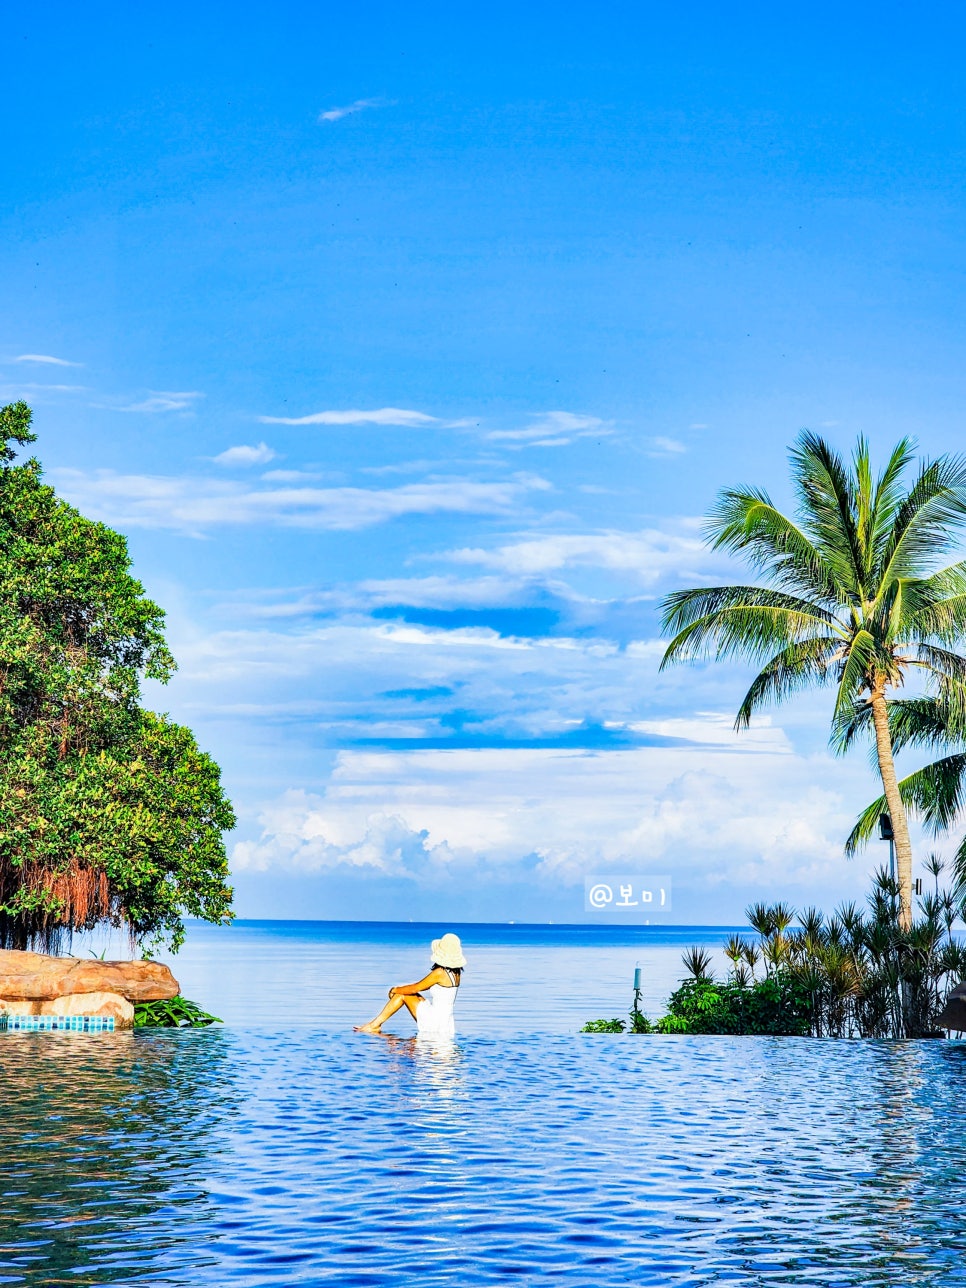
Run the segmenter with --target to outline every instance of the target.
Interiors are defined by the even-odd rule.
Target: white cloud
[[[428,885],[485,868],[495,880],[531,879],[535,886],[578,885],[588,871],[665,871],[706,888],[745,887],[762,896],[833,890],[860,876],[859,865],[846,866],[841,849],[855,810],[839,763],[827,756],[807,758],[766,746],[739,743],[721,748],[644,748],[622,751],[586,752],[533,749],[341,753],[323,793],[289,792],[263,809],[260,837],[236,845],[232,860],[235,869],[285,868],[318,872],[353,868],[362,874],[408,876]]]
[[[733,716],[717,712],[696,712],[690,715],[635,722],[627,726],[636,731],[708,745],[723,746],[743,751],[767,751],[773,754],[792,754],[792,746],[782,728],[774,727],[770,717],[758,718],[748,730],[736,733]]]
[[[223,601],[219,607],[224,614],[248,620],[289,619],[335,612],[364,613],[386,605],[405,605],[413,608],[452,609],[518,606],[525,607],[532,597],[533,585],[527,581],[511,582],[504,576],[463,577],[433,575],[424,577],[372,579],[321,591],[305,589],[282,589],[253,596],[242,591],[238,598]]]
[[[188,723],[237,718],[242,739],[252,719],[269,718],[287,725],[289,746],[322,736],[329,745],[386,737],[450,739],[454,730],[446,715],[451,704],[470,717],[464,731],[486,743],[563,738],[605,745],[637,743],[652,735],[716,746],[737,741],[748,747],[762,738],[777,747],[776,731],[738,736],[731,730],[732,713],[748,682],[734,667],[657,669],[665,646],[658,640],[640,640],[623,650],[611,640],[590,636],[519,637],[484,627],[446,628],[368,619],[359,614],[347,619],[306,622],[304,613],[246,614],[249,625],[219,630],[199,637],[189,624],[172,621],[171,641],[181,668],[163,702],[174,703]],[[441,688],[459,697],[443,697],[432,707],[402,707],[387,691]],[[695,706],[725,714],[701,717],[691,726],[650,727],[646,722],[693,710]],[[817,734],[820,746],[825,742],[824,724]],[[311,730],[302,721],[311,715]]]
[[[368,817],[361,836],[348,838],[342,845],[331,840],[332,830],[317,807],[321,798],[294,789],[266,807],[261,814],[262,836],[258,842],[238,842],[233,857],[236,868],[260,870],[281,866],[307,871],[317,871],[335,868],[354,870],[363,876],[393,876],[413,874],[447,861],[452,856],[447,845],[428,846],[425,833],[415,832],[398,816],[377,812]]]
[[[495,430],[487,432],[485,436],[489,440],[519,446],[536,446],[545,447],[566,445],[578,438],[589,436],[602,437],[612,433],[612,429],[601,418],[562,411],[550,411],[539,415],[530,425],[515,430]]]
[[[633,573],[639,581],[650,584],[671,573],[683,576],[706,576],[711,567],[725,566],[724,559],[710,551],[698,535],[685,531],[676,533],[654,529],[646,529],[638,532],[609,531],[583,534],[551,534],[528,537],[492,550],[465,548],[450,552],[447,557],[454,562],[500,569],[518,575],[537,576],[570,566],[580,565]]]
[[[261,423],[291,425],[295,426],[320,424],[329,425],[352,425],[371,424],[391,426],[416,427],[437,423],[437,418],[417,411],[390,407],[370,410],[329,410],[298,417],[284,417],[262,416],[258,418]]]
[[[667,437],[658,436],[647,439],[648,455],[659,458],[670,457],[686,453],[688,449],[683,443]]]
[[[62,384],[28,382],[16,385],[19,390],[27,390],[40,393],[60,392],[65,393],[83,392],[87,390],[88,386]],[[7,388],[12,386],[3,386]]]
[[[86,472],[66,469],[53,472],[66,497],[92,516],[122,527],[165,528],[196,535],[213,526],[265,523],[286,527],[344,530],[361,529],[409,515],[457,514],[504,514],[517,510],[528,492],[551,487],[538,477],[520,475],[501,482],[448,481],[416,483],[389,489],[295,486],[262,487],[205,478],[115,474],[109,471]]]
[[[334,471],[326,472],[311,470],[287,469],[279,468],[267,471],[260,476],[263,482],[282,483],[313,483],[322,481],[333,482],[341,482],[345,477],[343,473]]]
[[[276,458],[276,452],[263,442],[256,445],[237,445],[229,448],[212,458],[215,463],[226,466],[246,466],[266,464]]]
[[[357,99],[348,105],[332,107],[320,113],[318,119],[320,123],[328,123],[335,122],[345,117],[367,109],[393,105],[391,101],[379,98]]]
[[[263,688],[270,678],[295,685],[300,695],[330,699],[334,707],[355,695],[356,702],[386,687],[438,679],[482,682],[473,702],[480,710],[491,696],[494,679],[503,695],[519,689],[514,717],[537,704],[556,703],[558,713],[551,721],[557,729],[573,722],[587,708],[589,691],[583,678],[602,688],[655,669],[653,658],[640,652],[624,665],[617,645],[609,641],[563,637],[519,638],[479,626],[448,629],[394,622],[339,623],[290,632],[267,629],[226,630],[179,642],[176,651],[181,663],[178,685],[200,684],[199,695],[214,702],[245,696],[243,686],[250,681],[267,700],[284,693]],[[316,681],[323,674],[325,678],[316,695],[305,691],[305,679]],[[619,674],[608,674],[602,669],[608,660],[617,664]]]
[[[139,402],[114,407],[113,410],[124,412],[153,414],[189,410],[193,408],[197,400],[205,396],[201,393],[196,391],[177,392],[171,391],[149,391],[149,396]]]
[[[51,365],[63,367],[80,367],[85,365],[81,363],[43,354],[23,354],[16,357],[14,361],[18,363],[33,363]]]

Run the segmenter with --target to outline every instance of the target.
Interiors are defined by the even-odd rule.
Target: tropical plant
[[[587,1022],[581,1030],[581,1032],[590,1033],[601,1033],[616,1034],[623,1033],[627,1026],[625,1022],[619,1018],[614,1018],[610,1019],[603,1019]]]
[[[691,948],[682,957],[687,976],[669,998],[665,1015],[653,1022],[594,1021],[584,1027],[584,1032],[613,1032],[889,1038],[893,1039],[941,1036],[940,1017],[951,989],[966,975],[966,948],[952,933],[956,905],[951,892],[940,890],[919,898],[919,915],[908,930],[901,925],[898,883],[883,870],[874,879],[867,913],[847,904],[827,918],[813,908],[798,914],[784,905],[756,905],[746,911],[749,924],[758,936],[758,945],[734,935],[724,949],[732,968],[724,981],[709,974],[710,953]],[[763,975],[756,972],[758,962],[766,963]]]
[[[713,956],[701,946],[692,946],[684,952],[682,959],[686,969],[694,978],[698,979],[707,977],[708,969],[712,966]]]
[[[860,733],[870,733],[895,837],[901,924],[908,931],[912,922],[912,853],[905,805],[894,763],[895,720],[890,725],[890,703],[912,676],[918,677],[924,693],[943,710],[963,703],[966,659],[953,650],[966,625],[966,561],[937,568],[940,557],[951,548],[966,518],[966,460],[949,456],[921,463],[910,485],[906,485],[915,447],[909,438],[899,442],[878,478],[873,473],[867,441],[859,438],[850,466],[820,436],[803,431],[791,453],[792,476],[798,500],[797,518],[782,515],[763,489],[742,487],[723,490],[705,528],[712,546],[743,557],[762,578],[762,585],[736,585],[676,591],[663,604],[663,629],[672,636],[661,665],[703,658],[745,658],[760,668],[739,709],[735,727],[744,729],[762,706],[817,684],[836,687],[830,740],[837,751],[844,751]],[[904,710],[907,723],[914,722],[917,710],[910,702]]]
[[[177,994],[173,999],[146,1002],[136,1004],[134,1010],[134,1028],[155,1027],[169,1028],[196,1027],[207,1027],[215,1023],[222,1023],[220,1019],[206,1012],[197,1004]]]
[[[133,577],[125,539],[104,525],[87,520],[43,482],[38,460],[14,464],[17,446],[34,442],[29,407],[19,403],[0,409],[0,947],[57,949],[63,938],[101,923],[126,927],[137,942],[180,944],[185,914],[218,922],[230,917],[231,900],[223,833],[234,825],[234,814],[222,791],[218,766],[198,748],[190,731],[140,706],[141,679],[167,680],[176,666],[163,637],[163,614]]]

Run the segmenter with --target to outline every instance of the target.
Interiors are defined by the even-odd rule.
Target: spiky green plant
[[[812,908],[797,917],[802,930],[778,930],[788,908],[757,905],[747,911],[760,939],[758,947],[733,936],[724,950],[732,968],[723,982],[710,975],[711,954],[697,946],[686,950],[682,959],[688,975],[669,999],[667,1014],[654,1022],[595,1021],[583,1031],[652,1033],[813,1035],[819,1037],[914,1038],[942,1035],[937,1023],[951,988],[966,975],[966,947],[956,939],[946,913],[948,891],[921,896],[912,926],[905,930],[899,920],[898,883],[883,870],[874,879],[866,913],[848,904],[828,918]],[[767,974],[757,978],[748,966],[749,958],[767,962]]]
[[[798,499],[797,518],[785,517],[761,488],[741,487],[723,490],[706,526],[712,546],[743,557],[764,583],[676,591],[663,601],[663,626],[672,636],[661,665],[706,658],[744,658],[760,668],[739,709],[735,726],[743,729],[763,706],[815,685],[835,686],[831,744],[839,751],[861,730],[871,732],[885,799],[895,832],[901,923],[908,930],[912,919],[912,854],[906,812],[895,769],[888,704],[913,674],[920,677],[933,697],[961,693],[966,682],[966,660],[953,650],[966,625],[966,561],[938,568],[938,561],[953,545],[966,519],[966,460],[949,456],[921,463],[910,487],[906,481],[915,456],[912,440],[900,440],[878,478],[874,475],[867,440],[859,438],[850,465],[817,434],[803,431],[791,453],[792,478]]]
[[[708,978],[708,970],[713,960],[712,955],[700,946],[692,946],[684,952],[682,960],[689,974],[696,979]]]
[[[197,1004],[179,995],[171,999],[139,1003],[135,1005],[134,1028],[160,1027],[164,1028],[205,1027],[222,1022],[219,1018],[207,1013]]]

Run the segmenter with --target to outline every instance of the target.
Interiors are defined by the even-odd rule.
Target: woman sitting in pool
[[[458,935],[448,933],[431,943],[432,968],[425,978],[413,984],[392,987],[389,991],[389,1000],[378,1015],[366,1024],[356,1027],[355,1031],[374,1034],[380,1034],[383,1023],[405,1006],[414,1018],[419,1036],[452,1037],[455,1033],[453,1010],[462,970],[466,964]]]

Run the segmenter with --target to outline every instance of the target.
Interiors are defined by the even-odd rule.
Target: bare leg
[[[423,999],[421,994],[397,995],[389,999],[389,1000],[378,1015],[372,1021],[360,1026],[355,1026],[355,1031],[375,1034],[379,1034],[383,1023],[405,1006],[415,1020],[418,1005]]]

